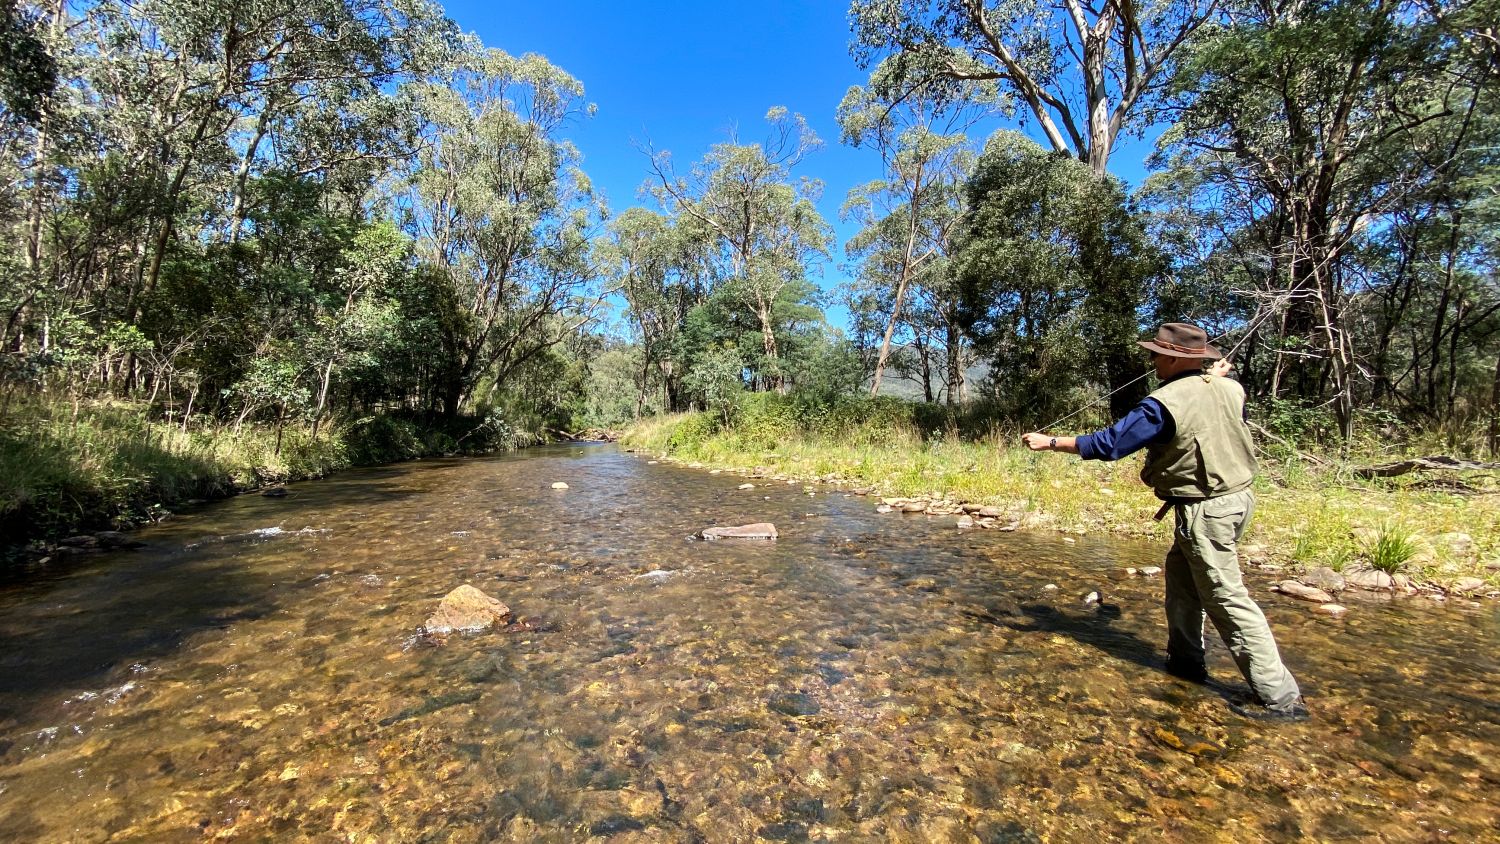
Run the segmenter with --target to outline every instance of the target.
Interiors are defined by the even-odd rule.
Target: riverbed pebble
[[[736,488],[739,490],[751,490],[755,489],[755,485],[749,482],[741,484]]]
[[[1339,617],[1345,615],[1348,611],[1347,607],[1334,603],[1324,603],[1315,608],[1317,612],[1334,617]]]
[[[957,522],[957,527],[961,529],[969,529],[974,527],[975,525],[974,519],[968,515],[963,515],[958,517]]]

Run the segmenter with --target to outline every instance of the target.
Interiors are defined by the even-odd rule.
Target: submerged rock
[[[788,693],[773,697],[768,704],[772,710],[782,714],[793,716],[804,716],[817,714],[821,708],[818,703],[809,696],[802,693]]]
[[[755,489],[755,484],[747,482],[739,485],[736,489],[743,490],[751,490]]]
[[[273,487],[264,490],[261,494],[263,497],[276,498],[286,497],[289,494],[285,487]]]
[[[774,524],[770,523],[754,523],[741,526],[707,527],[698,533],[699,538],[706,540],[715,540],[725,538],[759,539],[772,540],[777,539],[779,534]]]
[[[474,631],[486,629],[498,623],[505,624],[511,619],[511,611],[505,604],[472,586],[466,584],[456,588],[443,598],[435,612],[426,620],[425,629],[430,634],[444,634],[456,631]]]
[[[962,515],[957,520],[957,527],[961,529],[967,529],[972,528],[976,525],[974,519],[968,515]]]
[[[1340,617],[1348,612],[1347,608],[1341,605],[1334,603],[1325,603],[1316,608],[1317,612],[1334,617]]]
[[[1213,759],[1221,758],[1226,752],[1224,747],[1211,739],[1178,726],[1156,725],[1149,729],[1148,736],[1156,744],[1197,757]]]

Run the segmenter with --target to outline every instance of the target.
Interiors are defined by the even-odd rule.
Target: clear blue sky
[[[880,176],[878,156],[841,145],[834,111],[849,87],[866,79],[849,54],[848,4],[842,0],[737,0],[643,3],[566,0],[535,2],[448,0],[446,10],[462,29],[476,33],[486,45],[514,54],[538,52],[577,78],[599,111],[593,119],[581,121],[567,132],[584,156],[583,167],[615,212],[643,202],[636,194],[646,177],[646,159],[635,146],[648,141],[658,149],[671,151],[678,166],[685,167],[737,128],[742,142],[761,138],[766,110],[779,104],[804,115],[825,145],[801,165],[800,173],[825,183],[820,210],[835,230],[834,261],[823,269],[820,286],[829,290],[843,280],[843,246],[856,229],[839,221],[837,212],[850,188]],[[1111,170],[1136,184],[1144,174],[1141,163],[1150,146],[1129,142],[1112,157]],[[830,309],[830,320],[842,326],[847,318],[841,309]]]

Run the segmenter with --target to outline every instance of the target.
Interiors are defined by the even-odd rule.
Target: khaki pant
[[[1288,707],[1300,697],[1298,685],[1283,664],[1266,619],[1243,584],[1235,546],[1253,515],[1254,497],[1249,489],[1212,499],[1173,506],[1176,522],[1174,544],[1165,561],[1165,607],[1169,631],[1168,656],[1177,666],[1202,666],[1204,662],[1203,621],[1205,614],[1218,631],[1239,668],[1262,703],[1272,708]]]

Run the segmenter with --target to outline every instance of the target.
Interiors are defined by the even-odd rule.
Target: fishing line
[[[1104,395],[1097,398],[1065,416],[1037,430],[1046,431],[1055,427],[1059,424],[1078,415],[1153,374],[1148,371]],[[1244,336],[1222,357],[1231,358],[1238,350],[1253,334],[1255,327],[1272,312],[1269,308],[1259,314],[1245,326]],[[1217,342],[1229,335],[1228,330],[1209,342]]]

